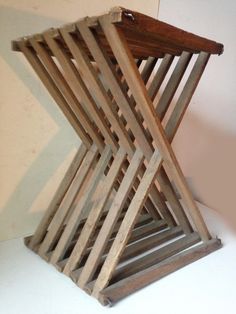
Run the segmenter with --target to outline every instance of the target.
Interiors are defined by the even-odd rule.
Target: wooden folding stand
[[[131,293],[200,258],[221,247],[221,240],[212,238],[193,199],[171,145],[178,128],[211,54],[221,54],[224,50],[222,45],[189,33],[139,13],[121,8],[114,8],[107,14],[96,17],[86,18],[57,29],[51,29],[39,34],[19,39],[13,42],[13,49],[22,52],[33,68],[80,138],[82,143],[34,235],[25,239],[26,245],[71,278],[77,285],[96,298],[104,305],[112,304]]]

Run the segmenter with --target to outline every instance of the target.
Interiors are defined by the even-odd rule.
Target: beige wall
[[[210,0],[206,1],[186,0],[175,1],[171,0],[165,0],[160,3],[159,18],[190,31],[223,43],[225,47],[224,54],[220,57],[212,56],[195,95],[174,142],[174,147],[187,177],[197,199],[224,214],[236,228],[236,208],[235,203],[236,181],[236,78],[235,74],[236,66],[236,43],[235,39],[236,21],[236,2],[232,0],[220,1]]]
[[[76,20],[80,17],[102,13],[113,6],[119,5],[137,10],[156,17],[158,10],[158,0],[134,1],[98,0],[94,1],[80,0],[49,0],[45,1],[39,0],[0,0],[0,74],[1,78],[0,91],[0,141],[1,145],[0,158],[0,240],[27,235],[33,232],[49,202],[80,142],[76,135],[21,55],[11,51],[11,40],[24,35],[41,31],[49,27]]]

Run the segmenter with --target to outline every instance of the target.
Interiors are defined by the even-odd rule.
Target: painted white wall
[[[18,53],[11,51],[11,40],[15,39],[24,35],[36,33],[53,26],[58,26],[65,23],[74,21],[88,15],[96,15],[108,11],[111,7],[119,5],[142,12],[155,17],[157,16],[159,0],[151,0],[142,1],[136,0],[129,1],[121,0],[95,0],[91,1],[83,0],[0,0],[0,36],[1,40],[0,49],[0,139],[1,146],[0,155],[0,240],[24,236],[33,232],[49,202],[78,146],[80,145],[80,141],[23,57]]]
[[[206,1],[202,0],[165,0],[160,3],[159,19],[189,31],[217,41],[223,43],[225,48],[222,56],[212,56],[177,135],[174,142],[175,151],[197,199],[224,214],[236,228],[236,210],[235,203],[236,181],[236,80],[235,72],[236,68],[236,42],[235,38],[236,22],[236,2],[232,0],[219,1],[211,0]]]

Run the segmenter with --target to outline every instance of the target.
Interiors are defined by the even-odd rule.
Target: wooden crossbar
[[[220,240],[212,238],[188,187],[182,171],[172,148],[171,144],[206,66],[211,54],[222,54],[223,45],[187,32],[139,13],[121,8],[114,8],[107,14],[96,17],[88,17],[62,27],[19,39],[13,42],[13,49],[22,52],[79,137],[82,143],[76,154],[38,227],[32,236],[25,239],[25,244],[31,249],[72,279],[77,285],[96,298],[104,305],[111,304],[146,285],[208,254],[221,246]],[[185,206],[180,201],[173,184],[176,186]]]

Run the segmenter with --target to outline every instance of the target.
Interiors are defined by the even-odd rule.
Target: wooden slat
[[[176,185],[180,193],[188,208],[190,214],[195,225],[203,240],[208,241],[211,237],[204,221],[188,187],[181,169],[170,144],[167,139],[165,133],[161,124],[155,113],[150,99],[144,84],[140,77],[138,71],[124,37],[106,17],[100,17],[99,21],[117,59],[135,98],[138,104],[144,118],[148,123],[149,129],[156,144],[163,158],[166,163]]]
[[[101,43],[99,46],[99,42],[88,27],[85,21],[80,21],[77,25],[81,35],[85,41],[85,42],[105,79],[117,103],[120,107],[127,122],[133,133],[140,148],[147,159],[149,161],[153,153],[153,149],[145,136],[144,130],[141,125],[138,121],[135,110],[132,110],[132,105],[127,95],[125,90],[123,90],[122,86],[115,70],[109,58],[106,53],[102,48]],[[145,83],[146,82],[152,71],[156,61],[154,58],[150,58],[146,63],[143,71],[142,72],[142,77]],[[159,193],[153,187],[153,192],[155,196],[154,201],[158,201],[160,209],[165,208],[162,212],[165,218],[169,220],[167,216],[171,216],[168,213],[168,208],[166,207],[164,202],[161,202],[161,198]],[[187,232],[190,231],[189,226],[186,221],[183,215],[183,219],[179,222],[186,226],[185,228]],[[166,183],[161,187],[165,190]],[[162,182],[165,180],[163,178]]]
[[[77,118],[84,127],[92,136],[93,140],[101,152],[103,149],[103,144],[101,139],[97,133],[95,128],[90,122],[88,117],[86,113],[76,98],[71,89],[69,85],[60,72],[55,63],[44,48],[36,41],[33,36],[29,41],[44,64],[46,68],[47,67],[50,74],[58,88],[62,93],[68,104],[74,113]],[[52,47],[49,48],[55,48],[56,53],[60,50],[53,46],[53,38],[52,40],[48,34],[45,37],[51,45],[52,42]]]
[[[52,220],[62,200],[70,186],[78,170],[87,151],[86,147],[82,144],[81,144],[63,178],[51,201],[47,210],[40,222],[37,228],[28,245],[32,249],[34,250],[35,246],[39,244],[43,239]]]
[[[148,93],[152,101],[153,100],[154,100],[167,73],[173,61],[174,57],[174,56],[167,54],[166,54],[161,63],[148,89]]]
[[[125,116],[129,126],[134,134],[137,142],[148,160],[150,160],[153,149],[147,139],[144,135],[144,131],[138,122],[135,113],[131,109],[133,106],[132,99],[130,100],[125,96],[127,96],[121,85],[119,83],[119,78],[116,77],[116,73],[112,66],[111,62],[105,52],[98,40],[87,26],[85,21],[82,21],[77,24],[78,28],[100,69],[107,82],[107,83],[116,100],[120,105]],[[176,208],[179,223],[183,226],[185,233],[191,233],[192,229],[180,203],[175,195],[164,169],[163,168],[158,177],[158,180],[165,195],[167,198],[169,195],[169,200],[172,207]],[[168,209],[164,201],[162,201],[160,194],[153,186],[151,193],[152,193],[152,199],[159,208],[164,218],[166,219],[170,226],[174,226],[168,216],[172,216],[168,213]],[[141,75],[141,76],[145,84],[147,81],[155,64],[155,58],[150,58],[146,63]],[[180,61],[180,65],[177,67],[178,73],[177,77],[179,78],[184,72],[186,68],[186,55],[184,54]],[[171,58],[167,58],[168,63],[165,61],[162,69],[166,70],[170,64]],[[87,18],[87,24],[90,22]],[[143,174],[144,169],[141,169]],[[176,75],[175,73],[174,78],[175,80]],[[184,59],[185,63],[181,60]]]
[[[176,65],[165,88],[157,105],[156,110],[158,116],[161,121],[164,117],[167,111],[176,91],[187,68],[192,56],[193,55],[187,52],[183,52]]]
[[[92,174],[87,183],[86,188],[78,203],[74,209],[60,238],[50,260],[51,263],[55,263],[62,257],[69,245],[79,225],[82,211],[87,207],[89,203],[91,204],[93,194],[102,177],[110,159],[112,155],[112,151],[111,151],[110,147],[106,146]]]
[[[101,292],[99,298],[100,302],[104,305],[109,305],[113,304],[121,299],[142,288],[149,284],[154,282],[175,271],[219,249],[222,245],[220,240],[216,239],[211,240],[206,242],[205,243],[192,248],[172,257],[168,258],[163,261],[135,274],[116,283],[108,287]]]
[[[63,271],[67,276],[71,271],[75,269],[78,264],[79,264],[88,245],[90,238],[94,232],[95,228],[98,223],[102,213],[104,207],[109,197],[115,181],[120,170],[123,162],[126,156],[126,152],[121,147],[116,155],[112,164],[106,177],[95,193],[95,200],[93,205],[90,211],[84,226],[76,244]]]
[[[51,249],[54,244],[56,238],[61,229],[65,218],[79,190],[83,185],[85,181],[91,166],[94,162],[98,154],[98,150],[94,144],[86,154],[81,165],[76,174],[60,205],[55,215],[52,220],[49,230],[41,245],[39,249],[39,255],[43,256],[47,252]]]
[[[137,222],[134,227],[134,229],[128,243],[134,242],[142,238],[167,228],[166,224],[164,220],[155,221],[155,223],[149,214],[141,214]],[[124,217],[125,212],[120,215],[120,216],[115,226],[103,254],[107,254],[110,248],[119,229]],[[87,259],[89,255],[92,250],[94,244],[100,231],[100,228],[104,222],[100,223],[100,220],[97,227],[98,231],[94,233],[94,234],[89,242],[89,248],[87,248],[86,252],[83,258]],[[56,267],[62,272],[67,262],[69,257],[65,257],[64,259],[57,263]],[[76,243],[80,233],[76,236],[76,240],[72,241],[68,250],[69,250],[71,246],[71,252]],[[68,275],[72,276],[73,271]],[[52,255],[52,252],[48,253]],[[77,283],[78,277],[76,281]]]
[[[75,131],[79,136],[82,141],[87,148],[91,147],[92,142],[90,138],[78,120],[74,113],[68,105],[60,91],[55,84],[47,71],[33,50],[29,48],[25,45],[24,41],[19,43],[19,46],[24,55],[33,68],[52,97],[58,105],[72,126]]]
[[[107,124],[105,123],[101,113],[98,108],[97,105],[91,96],[78,71],[73,63],[63,49],[60,48],[57,42],[50,37],[50,32],[46,32],[44,36],[48,43],[50,48],[54,53],[62,68],[65,74],[66,80],[72,89],[77,98],[78,106],[80,97],[82,102],[85,105],[87,110],[105,138],[108,145],[110,145],[113,151],[117,151],[117,144]],[[93,136],[91,132],[90,131],[90,136]]]
[[[143,155],[138,149],[132,159],[130,165],[128,169],[117,193],[113,201],[106,218],[100,231],[95,242],[91,252],[80,276],[78,283],[80,287],[84,287],[84,286],[92,277],[101,258],[112,233],[119,217],[127,197],[135,179],[139,169],[143,160]]]
[[[205,68],[210,57],[210,54],[202,52],[201,52],[198,57],[192,70],[189,76],[181,93],[173,111],[168,122],[167,123],[165,130],[166,135],[170,142],[172,140],[174,136],[177,131],[178,127],[182,120],[184,114],[190,101],[195,90],[202,75]]]
[[[83,52],[81,47],[79,45],[65,29],[60,30],[62,36],[75,59],[83,76],[87,82],[89,82],[90,87],[93,88],[93,92],[98,101],[100,105],[106,113],[107,117],[112,125],[113,125],[115,129],[120,141],[129,154],[131,154],[134,148],[133,144],[130,139],[124,126],[117,117],[117,113],[112,110],[112,103],[105,90],[98,78],[96,73],[90,63],[87,57]]]
[[[152,234],[151,236],[144,238],[137,242],[129,244],[125,249],[121,257],[120,262],[121,263],[137,256],[143,254],[149,250],[154,248],[181,235],[183,235],[183,232],[180,226],[169,229],[165,230],[156,234]]]
[[[105,261],[101,271],[99,275],[94,288],[93,295],[96,297],[101,290],[107,285],[122,253],[128,240],[135,222],[142,207],[152,184],[155,179],[156,174],[159,169],[161,165],[161,157],[158,151],[155,151],[149,163],[146,171],[143,178],[129,207],[119,230],[111,248]]]
[[[111,281],[111,283],[121,280],[134,274],[142,270],[160,262],[167,258],[176,254],[200,242],[201,241],[198,233],[195,232],[191,234],[183,237],[154,251],[135,260],[119,268],[115,271]]]

